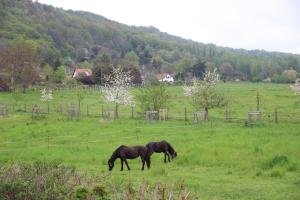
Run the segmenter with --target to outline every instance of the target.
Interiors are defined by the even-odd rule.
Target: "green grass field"
[[[177,185],[183,182],[201,199],[300,199],[300,96],[295,96],[288,85],[239,83],[219,86],[231,100],[229,108],[233,123],[224,123],[224,108],[210,110],[210,122],[205,124],[201,123],[198,127],[193,125],[192,109],[187,99],[183,96],[181,87],[169,87],[170,93],[173,99],[170,105],[170,120],[163,122],[147,122],[141,118],[130,119],[130,108],[121,107],[120,120],[106,121],[98,117],[101,107],[101,94],[96,91],[87,91],[82,104],[82,113],[86,113],[86,106],[88,103],[90,117],[83,116],[78,119],[70,119],[66,116],[55,113],[51,113],[42,119],[31,119],[31,113],[17,112],[10,112],[8,116],[0,118],[0,163],[19,161],[48,160],[61,160],[64,164],[75,166],[78,170],[93,174],[109,173],[108,182],[117,185],[125,185],[130,182],[137,186],[144,181],[151,183],[159,182],[170,186]],[[121,144],[129,145],[144,144],[151,141],[158,141],[163,139],[169,141],[178,153],[178,157],[170,163],[163,164],[163,154],[153,154],[152,159],[152,165],[150,170],[140,171],[141,163],[139,159],[128,161],[132,170],[120,172],[120,162],[116,161],[115,169],[108,173],[107,160],[113,151]],[[250,127],[245,125],[249,108],[256,109],[256,95],[258,90],[260,94],[260,108],[263,112],[263,122]],[[60,104],[76,103],[76,96],[73,91],[57,91],[51,104],[52,108]],[[28,91],[23,97],[19,107],[26,103],[28,107],[33,104],[37,103],[41,104],[39,91]],[[0,103],[12,103],[13,99],[11,93],[0,93]],[[278,109],[279,124],[274,123],[274,108]],[[184,122],[184,106],[188,109],[188,122]]]

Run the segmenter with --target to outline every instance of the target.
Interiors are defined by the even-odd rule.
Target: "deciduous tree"
[[[134,103],[133,97],[130,90],[131,87],[132,77],[129,72],[124,72],[122,68],[119,65],[118,67],[113,69],[111,74],[105,77],[107,84],[102,88],[102,92],[107,102],[115,103],[115,118],[118,118],[118,106],[119,104],[124,105],[129,105],[133,106],[135,102]]]
[[[208,121],[208,115],[209,109],[216,107],[222,107],[226,104],[225,103],[224,95],[217,90],[216,87],[217,84],[220,80],[219,74],[217,73],[215,68],[214,72],[206,71],[204,74],[203,80],[198,80],[194,79],[193,84],[190,86],[185,86],[183,87],[184,91],[184,95],[192,97],[192,104],[196,110],[197,111],[201,110],[199,109],[204,109],[204,117],[205,121]]]

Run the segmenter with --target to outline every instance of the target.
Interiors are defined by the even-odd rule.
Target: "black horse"
[[[159,153],[164,153],[164,161],[166,164],[166,157],[168,157],[168,161],[170,162],[170,157],[171,155],[172,159],[176,157],[177,157],[177,153],[174,149],[167,141],[163,140],[164,141],[156,142],[151,142],[146,145],[147,149],[148,149],[150,157],[154,152]]]
[[[123,171],[123,163],[124,161],[129,171],[130,169],[130,168],[126,159],[134,159],[140,156],[140,157],[142,161],[142,170],[144,170],[145,161],[147,164],[148,170],[150,167],[150,154],[148,153],[148,149],[144,146],[137,146],[129,147],[122,145],[116,149],[113,153],[111,157],[108,161],[109,170],[111,171],[113,169],[115,160],[118,158],[120,158],[121,162],[121,171]]]

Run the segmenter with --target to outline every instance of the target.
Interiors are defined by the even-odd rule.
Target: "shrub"
[[[85,187],[81,186],[79,187],[75,190],[74,195],[75,199],[82,200],[87,199],[89,193],[87,189]]]
[[[108,194],[107,190],[106,189],[105,185],[101,184],[97,184],[97,186],[96,184],[92,190],[92,193],[98,197],[100,197],[102,199],[106,199],[106,198]]]
[[[271,169],[276,166],[287,166],[289,164],[287,156],[283,155],[275,155],[277,156],[273,157],[274,158],[268,161],[263,164],[263,169]]]
[[[34,200],[47,199],[66,199],[71,197],[71,194],[78,199],[85,199],[92,196],[84,186],[82,186],[82,182],[87,181],[87,177],[81,176],[75,172],[74,168],[70,167],[66,167],[62,165],[58,161],[48,162],[37,161],[31,164],[23,163],[15,163],[3,166],[0,169],[0,199],[12,199],[17,200],[30,199]]]

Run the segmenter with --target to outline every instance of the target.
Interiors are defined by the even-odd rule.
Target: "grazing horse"
[[[166,157],[168,157],[168,161],[170,162],[170,157],[171,155],[172,159],[176,157],[177,157],[177,153],[174,149],[167,141],[163,140],[164,141],[156,142],[151,142],[146,145],[146,146],[148,149],[150,157],[154,152],[159,153],[164,153],[164,161],[166,164]]]
[[[121,162],[121,171],[123,171],[123,163],[124,161],[129,171],[130,169],[130,168],[126,159],[134,159],[140,156],[140,157],[142,161],[142,170],[144,170],[145,161],[147,164],[148,170],[150,167],[150,154],[148,154],[148,149],[144,146],[138,146],[128,147],[124,145],[122,145],[116,149],[113,153],[111,157],[108,161],[109,171],[110,171],[113,169],[115,160],[118,158],[120,158]]]

